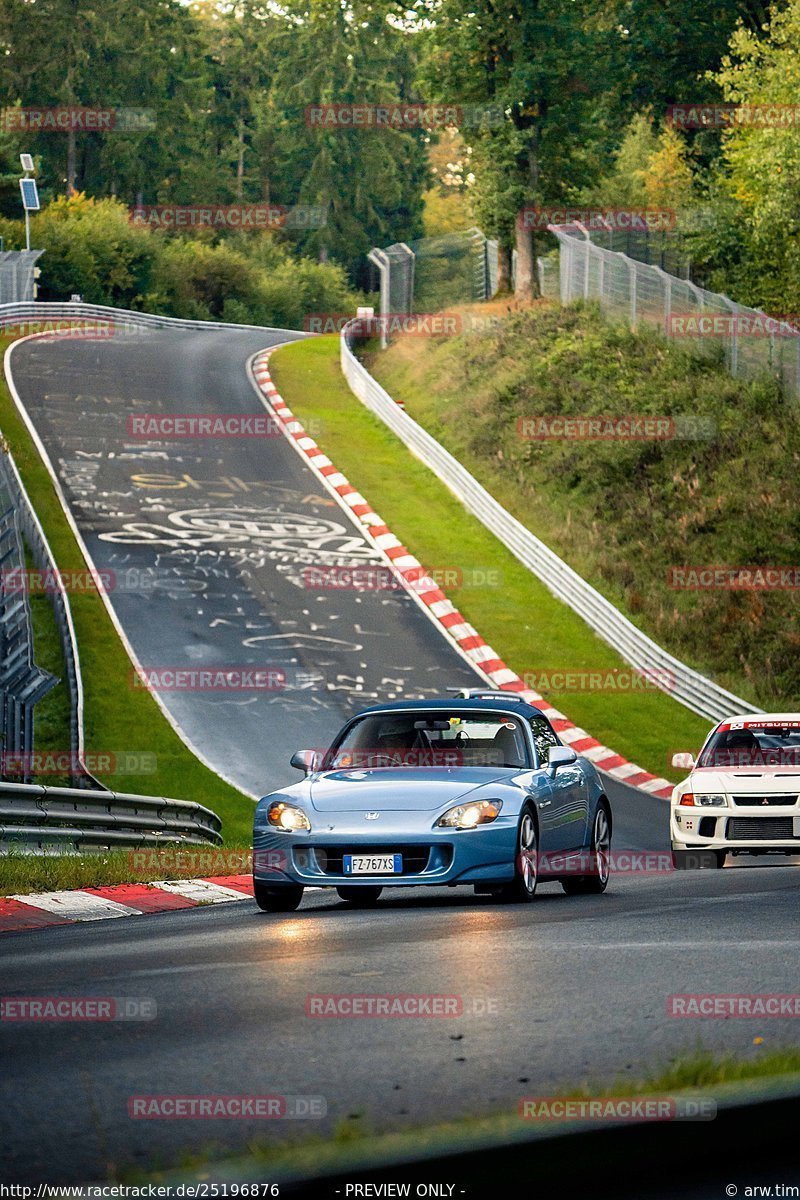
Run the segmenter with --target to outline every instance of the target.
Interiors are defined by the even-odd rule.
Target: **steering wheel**
[[[370,755],[370,767],[378,764],[373,760],[385,760],[389,766],[398,766],[402,765],[401,759],[397,756],[392,755],[388,753],[383,752],[374,755]]]

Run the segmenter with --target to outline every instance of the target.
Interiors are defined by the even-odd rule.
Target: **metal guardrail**
[[[451,491],[553,594],[571,608],[630,665],[652,678],[663,690],[691,710],[714,722],[733,713],[757,713],[763,710],[739,698],[680,661],[653,641],[496,501],[486,489],[440,443],[410,417],[375,380],[353,353],[352,346],[363,329],[363,321],[346,325],[340,337],[340,358],[342,370],[353,393],[399,437],[415,456],[436,473]]]
[[[59,576],[53,554],[38,518],[28,496],[14,460],[9,450],[2,448],[2,476],[5,488],[14,504],[18,525],[38,570],[44,573],[53,584],[48,593],[58,631],[67,686],[70,697],[70,748],[81,764],[84,759],[83,719],[83,692],[77,643],[68,596]],[[97,782],[86,770],[85,777],[93,783]],[[76,774],[71,780],[74,784],[79,782],[80,775]]]
[[[3,753],[21,754],[23,763],[33,748],[35,706],[58,682],[57,677],[39,667],[35,662],[30,602],[24,584],[25,557],[13,490],[8,481],[5,455],[0,454],[0,611],[0,737]],[[28,781],[27,773],[23,773],[23,781]]]
[[[0,326],[24,321],[41,322],[76,319],[93,320],[156,329],[160,328],[183,329],[188,331],[213,330],[244,330],[258,332],[281,333],[286,330],[271,327],[175,318],[80,302],[31,302],[0,304]],[[299,336],[304,337],[312,335],[291,331]],[[29,332],[36,333],[37,329],[33,328]]]
[[[216,844],[222,842],[220,818],[210,810],[196,803],[169,798],[79,789],[0,783],[0,852],[22,846],[28,851],[35,848],[52,850],[61,847],[73,850],[100,849],[169,843]]]

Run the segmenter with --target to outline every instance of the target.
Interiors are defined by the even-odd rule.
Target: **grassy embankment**
[[[543,302],[519,312],[499,303],[478,310],[498,317],[497,328],[444,339],[400,338],[387,351],[368,354],[368,366],[384,386],[488,487],[497,499],[660,644],[736,694],[771,710],[796,709],[800,685],[800,624],[796,590],[677,590],[669,580],[671,567],[777,565],[795,568],[800,561],[800,425],[796,406],[782,399],[777,382],[767,377],[752,383],[730,377],[718,355],[698,356],[687,342],[667,341],[651,328],[637,331],[604,320],[596,309],[559,307]],[[655,441],[532,440],[519,435],[519,422],[527,417],[658,415],[707,425],[709,437]],[[522,666],[536,665],[535,645]],[[683,730],[668,727],[670,746]]]

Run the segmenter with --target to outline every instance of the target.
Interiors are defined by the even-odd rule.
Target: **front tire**
[[[598,807],[595,817],[590,853],[593,871],[590,875],[574,877],[565,877],[560,880],[563,889],[567,895],[577,895],[602,894],[606,890],[610,876],[611,831],[609,815],[602,802]]]
[[[341,899],[356,908],[371,908],[376,904],[382,892],[383,888],[379,886],[344,886],[335,888]]]
[[[274,913],[288,913],[296,910],[303,899],[304,886],[295,886],[269,887],[254,881],[254,895],[257,905],[262,911]]]
[[[509,903],[529,903],[534,899],[538,882],[538,835],[534,816],[532,810],[526,806],[522,812],[517,835],[517,843],[515,859],[515,877],[513,882],[498,889],[496,895],[501,901]]]

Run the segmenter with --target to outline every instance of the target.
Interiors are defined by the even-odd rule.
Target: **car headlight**
[[[270,826],[285,832],[311,829],[311,824],[306,814],[300,808],[282,801],[274,801],[269,807],[267,814],[267,822]]]
[[[494,821],[499,814],[502,807],[502,800],[484,800],[457,806],[450,809],[441,816],[437,823],[438,826],[462,829],[470,829]]]
[[[727,800],[725,795],[721,794],[707,794],[685,793],[680,800],[680,806],[721,807],[727,807]]]

